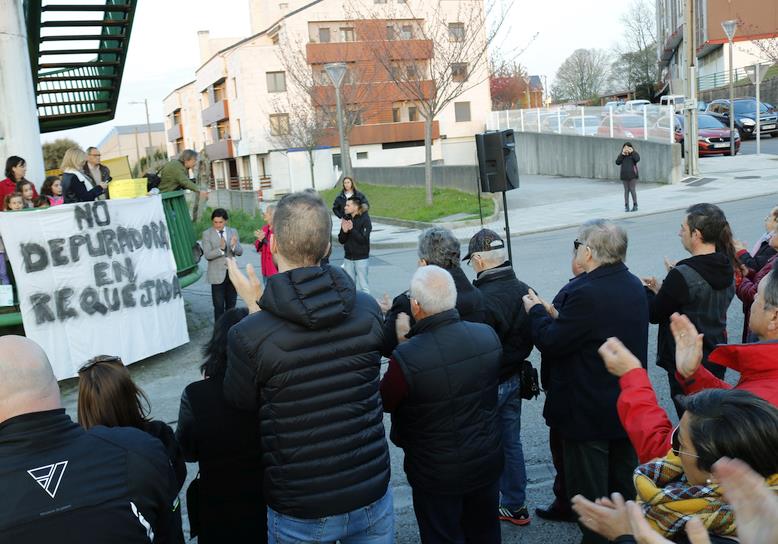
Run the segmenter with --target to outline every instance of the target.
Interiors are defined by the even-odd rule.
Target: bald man
[[[109,428],[98,426],[87,431],[72,421],[61,405],[58,385],[46,355],[36,343],[24,337],[7,335],[0,338],[0,479],[0,543],[24,543],[55,542],[65,544],[85,542],[135,544],[182,542],[176,539],[173,522],[173,506],[176,496],[175,476],[161,442],[135,428]]]

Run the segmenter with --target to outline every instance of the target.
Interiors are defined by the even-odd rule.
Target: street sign
[[[745,67],[746,73],[751,83],[754,84],[761,83],[770,67],[771,67],[771,63],[759,63],[759,70],[757,70],[757,65],[752,65]]]

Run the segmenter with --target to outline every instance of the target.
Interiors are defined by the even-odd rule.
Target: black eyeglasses
[[[117,362],[121,364],[122,362],[121,358],[117,356],[100,355],[91,359],[79,368],[78,372],[79,374],[91,368],[97,364],[104,363],[112,363]]]
[[[680,426],[676,426],[673,430],[671,436],[671,450],[673,454],[679,457],[683,455],[699,459],[699,456],[681,450],[681,447],[679,435],[679,430]]]
[[[585,245],[577,239],[576,238],[573,242],[574,250],[575,252],[580,246]]]

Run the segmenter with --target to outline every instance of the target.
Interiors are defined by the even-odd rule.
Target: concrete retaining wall
[[[406,167],[359,167],[353,169],[357,185],[361,182],[393,186],[412,186],[425,187],[425,171],[424,166],[408,166]],[[478,172],[477,166],[471,165],[455,165],[451,166],[433,165],[433,186],[440,188],[450,188],[472,193],[477,192]]]
[[[774,106],[778,105],[778,76],[762,82],[760,88],[760,100],[771,104]],[[713,100],[722,98],[729,99],[729,87],[725,86],[699,92],[698,100],[703,100],[708,103]],[[735,98],[744,97],[755,97],[756,93],[755,84],[747,84],[734,86],[734,94]]]
[[[520,174],[533,174],[618,180],[620,171],[615,162],[625,140],[583,136],[516,132],[516,145]],[[681,178],[681,145],[640,140],[633,140],[632,143],[642,159],[639,164],[640,182],[679,183]]]
[[[256,191],[218,189],[209,191],[207,207],[216,208],[223,208],[230,211],[235,210],[242,210],[252,215],[259,209],[259,205]],[[186,191],[187,201],[191,207],[195,193]]]

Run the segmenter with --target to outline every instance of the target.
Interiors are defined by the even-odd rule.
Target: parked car
[[[562,123],[562,134],[574,134],[586,136],[593,136],[597,135],[598,130],[601,120],[598,116],[590,115],[586,115],[582,117],[580,116],[570,116]]]
[[[624,108],[625,113],[641,113],[642,115],[642,110],[647,106],[651,104],[650,100],[642,99],[638,99],[634,100],[630,100],[625,103]]]
[[[734,100],[734,124],[742,139],[753,137],[756,129],[756,100],[752,98],[740,98]],[[778,114],[770,111],[766,104],[761,103],[759,109],[761,135],[775,135],[778,131]],[[728,99],[718,99],[709,103],[706,112],[716,117],[728,127],[730,122],[729,110],[730,106]]]
[[[642,115],[628,114],[613,115],[613,137],[617,138],[640,139],[644,137],[644,121]],[[597,135],[606,137],[610,136],[610,117],[607,117],[602,120],[600,125],[597,130]]]
[[[556,112],[542,116],[541,118],[542,126],[541,131],[547,133],[559,133],[560,123],[560,119],[562,124],[566,120],[568,113],[561,110],[558,115]]]
[[[660,105],[673,105],[676,111],[680,109],[686,101],[686,97],[683,95],[665,95],[660,98]]]
[[[698,127],[698,152],[700,156],[723,154],[730,155],[729,127],[716,117],[705,113],[697,113]],[[684,115],[674,114],[674,140],[683,146],[684,140]],[[659,119],[649,132],[653,136],[660,138],[666,137],[668,128],[668,118],[664,117]],[[735,130],[735,155],[739,152],[741,141],[739,133]]]

